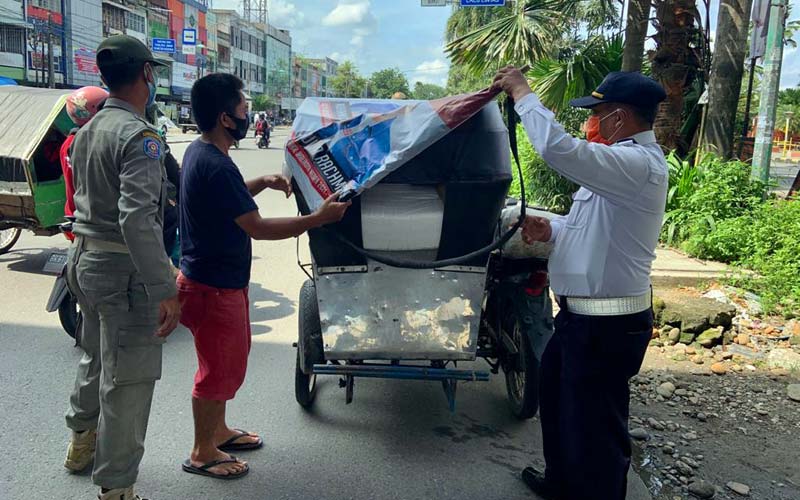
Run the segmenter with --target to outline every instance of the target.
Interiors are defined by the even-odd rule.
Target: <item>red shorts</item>
[[[198,359],[198,370],[195,375],[192,396],[199,399],[227,401],[233,399],[244,380],[251,341],[248,289],[221,289],[208,286],[189,279],[181,273],[177,279],[178,294],[181,305],[181,323],[192,331]]]

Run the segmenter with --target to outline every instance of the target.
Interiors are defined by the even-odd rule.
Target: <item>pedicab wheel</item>
[[[11,228],[0,230],[0,255],[7,253],[17,242],[21,234],[22,229],[18,227],[11,227]]]
[[[298,324],[299,330],[295,376],[295,394],[298,404],[307,409],[311,407],[316,395],[316,375],[312,373],[313,364],[320,364],[325,362],[320,321],[315,287],[313,281],[307,279],[301,288],[299,303],[299,317]]]
[[[511,410],[515,417],[522,420],[532,418],[538,412],[539,382],[539,362],[535,355],[530,341],[519,319],[515,317],[513,326],[509,333],[519,353],[515,361],[504,364],[504,370],[507,392]]]
[[[58,307],[58,316],[63,329],[71,338],[75,339],[77,330],[78,320],[80,314],[76,298],[71,293],[67,292],[67,294]]]

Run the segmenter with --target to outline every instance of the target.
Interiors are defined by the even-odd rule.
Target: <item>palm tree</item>
[[[681,135],[684,113],[684,92],[691,87],[697,77],[701,75],[702,62],[704,58],[702,34],[698,28],[700,19],[695,0],[654,0],[656,17],[654,23],[656,32],[653,38],[657,47],[650,55],[652,66],[652,76],[663,85],[667,95],[665,101],[661,103],[654,127],[659,143],[666,148],[677,150],[680,156],[687,154],[691,141]]]
[[[712,61],[705,131],[703,141],[708,150],[712,148],[725,159],[731,158],[733,154],[734,129],[743,73],[744,62],[748,49],[748,36],[751,5],[751,0],[720,0],[714,55]]]
[[[578,1],[574,0],[517,0],[504,7],[488,9],[483,13],[460,13],[459,11],[480,9],[460,9],[451,16],[457,18],[448,23],[446,50],[453,64],[466,67],[471,73],[479,74],[496,69],[505,64],[513,63],[517,65],[532,64],[536,61],[552,54],[563,28],[561,21],[574,14]],[[470,32],[466,27],[475,27]]]
[[[622,63],[622,71],[641,71],[643,61],[644,47],[648,24],[648,20],[651,8],[651,0],[628,0],[628,6],[627,21],[625,29],[625,42]]]

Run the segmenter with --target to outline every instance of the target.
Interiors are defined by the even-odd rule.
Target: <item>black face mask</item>
[[[225,128],[235,141],[239,141],[246,138],[249,127],[249,120],[245,118],[239,118],[231,114],[228,114],[229,118],[235,123],[236,127],[235,129]]]

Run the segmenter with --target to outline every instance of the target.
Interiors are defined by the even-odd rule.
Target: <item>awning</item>
[[[35,27],[30,23],[26,22],[24,19],[17,17],[0,14],[0,24],[15,26],[25,28],[33,29]]]
[[[152,54],[157,61],[163,62],[169,64],[171,64],[176,61],[166,53],[154,52]]]

